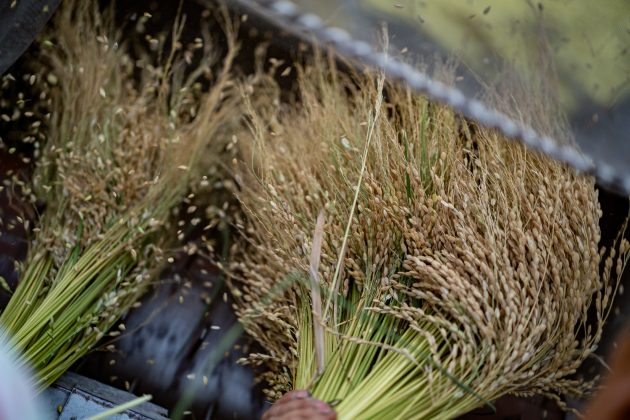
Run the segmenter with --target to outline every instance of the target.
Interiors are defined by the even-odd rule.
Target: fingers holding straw
[[[324,420],[333,420],[337,418],[336,414],[330,406],[324,402],[313,398],[305,391],[293,391],[286,394],[277,401],[270,409],[266,411],[262,418],[264,420],[286,420],[301,419]]]

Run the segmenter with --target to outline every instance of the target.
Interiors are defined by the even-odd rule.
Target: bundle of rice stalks
[[[41,150],[31,187],[47,206],[37,224],[17,289],[0,317],[0,338],[7,337],[21,364],[31,365],[37,374],[37,384],[40,388],[49,385],[103,337],[119,335],[121,331],[108,332],[114,324],[144,293],[167,258],[164,252],[175,233],[169,234],[169,225],[193,180],[198,180],[200,158],[218,151],[215,141],[217,131],[224,122],[235,115],[235,96],[231,94],[230,68],[236,49],[233,31],[227,30],[228,51],[219,73],[213,76],[211,43],[201,41],[186,51],[178,41],[185,19],[179,17],[171,34],[157,38],[146,35],[148,44],[144,57],[132,58],[112,28],[111,19],[99,13],[96,2],[69,2],[58,12],[54,29],[42,60],[50,65],[51,75],[59,82],[54,94],[47,144]],[[200,56],[198,66],[187,66],[185,61],[193,56],[193,50]],[[213,86],[206,92],[199,82],[202,75]]]
[[[316,397],[334,405],[340,418],[453,418],[508,394],[550,396],[561,402],[561,396],[580,395],[590,389],[592,381],[575,377],[577,367],[596,350],[615,286],[628,258],[628,242],[619,240],[610,251],[598,250],[600,209],[593,179],[579,176],[562,166],[501,137],[498,133],[459,118],[450,111],[400,87],[388,86],[373,76],[344,77],[331,66],[317,64],[300,69],[298,99],[288,106],[278,105],[272,82],[256,80],[244,89],[250,129],[238,136],[244,160],[234,168],[241,187],[237,194],[245,210],[239,253],[227,269],[237,296],[236,309],[246,329],[265,349],[244,361],[260,367],[271,400],[292,389],[307,389]]]

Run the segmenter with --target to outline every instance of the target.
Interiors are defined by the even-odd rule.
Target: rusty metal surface
[[[87,418],[119,405],[126,403],[136,398],[133,394],[105,385],[99,382],[74,373],[68,372],[57,381],[41,395],[41,410],[45,420],[66,420]],[[150,402],[145,402],[131,409],[110,417],[110,419],[121,420],[164,420],[168,418],[167,410]]]

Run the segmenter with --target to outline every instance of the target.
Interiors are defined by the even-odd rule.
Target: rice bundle
[[[37,374],[37,385],[41,388],[50,384],[97,343],[148,288],[166,259],[164,249],[169,243],[169,224],[194,179],[198,176],[201,157],[213,153],[213,141],[221,124],[234,115],[235,96],[231,95],[230,66],[236,50],[235,40],[228,30],[228,51],[221,72],[213,78],[210,69],[212,54],[210,43],[194,47],[201,56],[199,66],[186,68],[183,56],[193,56],[192,51],[184,51],[178,39],[185,20],[179,18],[167,44],[168,37],[153,38],[147,35],[148,45],[140,59],[133,59],[111,29],[110,19],[98,12],[96,2],[67,2],[57,15],[54,29],[42,60],[50,64],[51,77],[59,81],[54,96],[48,141],[41,151],[32,182],[33,191],[46,202],[46,209],[36,227],[18,287],[0,318],[0,338],[9,340],[13,351],[20,355],[19,363],[31,365]],[[206,76],[213,86],[205,93],[199,84],[200,76]],[[108,336],[115,336],[122,331],[111,331]]]
[[[569,169],[502,138],[500,134],[459,118],[450,111],[400,87],[385,85],[374,76],[343,77],[333,67],[317,63],[300,70],[298,100],[286,107],[278,104],[274,83],[257,79],[244,89],[250,129],[238,136],[244,160],[234,168],[240,188],[237,195],[245,210],[239,253],[227,268],[234,289],[240,321],[265,350],[243,361],[259,367],[271,400],[292,389],[308,389],[315,397],[333,404],[340,418],[453,418],[507,394],[551,396],[562,404],[561,396],[584,394],[594,383],[575,376],[577,367],[596,350],[615,285],[627,261],[628,242],[619,240],[609,252],[598,249],[600,208],[593,179],[576,175]]]

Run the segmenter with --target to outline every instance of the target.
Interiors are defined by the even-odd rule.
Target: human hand
[[[299,391],[293,391],[288,393],[283,396],[262,416],[262,420],[298,420],[302,419],[315,420],[337,420],[337,415],[329,405],[322,401],[312,398],[307,391],[301,390]]]

